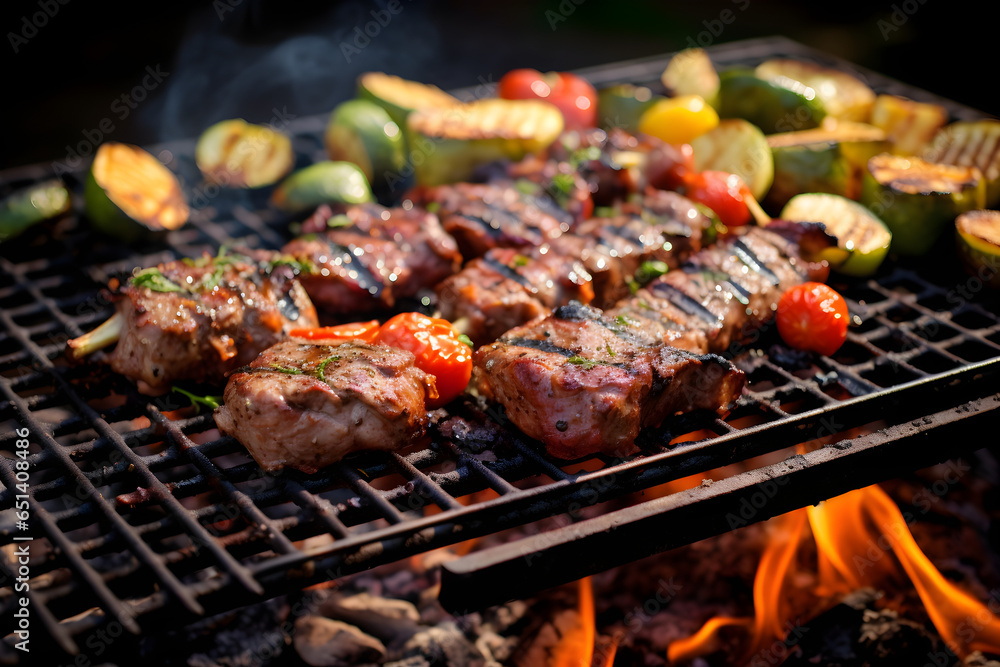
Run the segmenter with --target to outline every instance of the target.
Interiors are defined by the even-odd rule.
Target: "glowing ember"
[[[721,632],[729,627],[743,633],[744,663],[753,655],[778,647],[784,652],[788,650],[783,642],[791,625],[790,616],[783,603],[789,597],[786,580],[802,538],[807,517],[817,548],[817,585],[813,592],[819,604],[836,596],[864,587],[883,589],[903,583],[904,575],[910,579],[940,635],[954,653],[963,658],[976,651],[1000,653],[1000,621],[992,604],[988,607],[946,579],[920,549],[907,526],[905,518],[891,498],[877,486],[871,486],[826,501],[816,506],[792,512],[772,520],[774,527],[756,574],[753,593],[755,615],[751,618],[717,617],[710,619],[695,635],[670,643],[667,653],[670,663],[682,663],[720,650]]]

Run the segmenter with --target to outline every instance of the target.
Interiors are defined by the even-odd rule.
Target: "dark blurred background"
[[[699,2],[557,0],[474,3],[455,0],[372,0],[368,2],[293,2],[289,0],[215,0],[211,2],[96,3],[79,0],[6,1],[2,11],[4,92],[0,168],[60,160],[91,143],[109,139],[140,144],[195,136],[216,120],[239,116],[255,122],[273,122],[276,112],[298,117],[326,113],[354,92],[355,78],[361,71],[382,70],[449,88],[494,81],[511,68],[528,66],[544,70],[570,69],[675,51],[697,42],[719,43],[779,34],[987,112],[1000,114],[995,73],[996,9],[974,11],[940,0],[898,0],[886,3],[841,2],[798,4],[768,0],[710,0]],[[363,34],[371,21],[381,22],[374,37]]]

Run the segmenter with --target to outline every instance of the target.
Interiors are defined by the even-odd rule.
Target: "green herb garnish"
[[[441,204],[438,202],[429,202],[424,208],[427,212],[432,213],[436,213],[440,210]]]
[[[279,372],[291,375],[300,375],[304,374],[302,370],[294,368],[280,366],[275,364],[276,365],[271,365],[265,368]]]
[[[669,269],[668,265],[664,262],[659,260],[647,260],[642,263],[635,272],[634,278],[640,285],[644,285],[661,276],[667,273]]]
[[[465,334],[459,334],[457,338],[461,342],[471,348],[475,347],[474,346],[473,342],[470,337]]]
[[[513,260],[514,267],[521,267],[525,266],[529,263],[530,259],[526,256],[521,254],[516,254]]]
[[[316,273],[316,268],[308,259],[300,259],[287,255],[283,255],[267,262],[266,268],[269,273],[279,266],[287,266],[291,268],[295,274],[309,274]]]
[[[513,186],[521,194],[534,196],[538,194],[540,190],[540,186],[536,183],[524,178],[521,178],[514,181]]]
[[[134,274],[131,281],[133,286],[140,287],[144,287],[157,292],[175,292],[184,291],[184,288],[168,279],[156,268],[149,268]]]
[[[552,188],[556,190],[559,195],[568,196],[572,191],[575,185],[575,178],[573,174],[560,173],[553,176],[551,182]]]
[[[606,343],[606,351],[608,352],[609,356],[613,357],[617,356],[613,349],[611,348],[610,343]]]
[[[353,225],[353,223],[349,216],[345,214],[338,214],[329,218],[326,223],[328,228],[336,228],[349,227]]]
[[[325,372],[327,366],[334,361],[338,361],[342,358],[338,355],[334,355],[323,360],[317,367],[315,371],[315,376],[322,381],[326,381]]]
[[[191,401],[192,405],[199,413],[202,405],[207,407],[212,410],[217,409],[223,401],[223,397],[214,395],[199,396],[181,388],[176,386],[171,388],[172,392],[180,393]]]
[[[589,146],[575,150],[570,156],[568,161],[575,170],[581,162],[599,160],[601,156],[601,151],[599,147],[595,146]]]
[[[598,365],[610,365],[605,362],[590,359],[577,355],[568,358],[567,363],[579,366],[585,370],[589,370]]]

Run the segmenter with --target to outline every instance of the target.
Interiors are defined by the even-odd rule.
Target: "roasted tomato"
[[[379,325],[378,319],[364,322],[356,322],[324,327],[292,329],[288,334],[292,337],[304,338],[312,340],[329,340],[333,339],[352,340],[361,340],[369,343],[374,342],[378,333]]]
[[[752,195],[747,185],[738,175],[719,171],[705,171],[689,175],[685,183],[685,193],[688,198],[705,205],[715,212],[720,222],[728,227],[742,226],[748,223],[752,217],[748,202]]]
[[[564,72],[553,72],[545,73],[532,69],[516,69],[505,74],[499,81],[498,96],[505,99],[541,99],[549,102],[561,110],[563,116],[566,130],[583,129],[597,127],[598,94],[595,88],[585,79],[575,74]]]
[[[846,340],[849,315],[847,304],[843,298],[837,291],[822,283],[808,282],[789,289],[784,293],[779,301],[776,313],[776,320],[780,336],[790,346],[797,349],[809,350],[828,356],[834,354]]]
[[[432,409],[445,405],[462,393],[471,379],[472,367],[472,347],[447,320],[431,317],[415,312],[406,312],[392,317],[379,328],[375,342],[407,350],[415,355],[417,367],[435,377],[437,397],[428,397],[427,406]]]

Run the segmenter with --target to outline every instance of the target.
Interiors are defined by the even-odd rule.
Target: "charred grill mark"
[[[574,300],[567,304],[559,307],[554,310],[552,316],[555,318],[571,321],[593,321],[601,323],[601,312],[591,307]]]
[[[742,240],[737,240],[732,243],[733,252],[737,258],[752,270],[765,276],[774,286],[778,286],[781,282],[779,277],[761,260],[753,253],[751,249],[744,244]]]
[[[696,317],[713,326],[718,326],[720,322],[719,318],[694,298],[670,284],[662,281],[655,281],[648,286],[653,293],[666,299],[690,316]]]
[[[494,220],[489,221],[482,217],[463,212],[455,214],[463,219],[464,219],[479,225],[494,239],[499,239],[503,234],[500,224]]]
[[[485,263],[497,273],[518,283],[532,292],[536,292],[537,290],[528,279],[517,272],[516,270],[500,261],[488,253],[482,258]]]
[[[382,281],[358,260],[351,247],[345,246],[325,237],[326,243],[331,253],[342,256],[344,266],[354,271],[355,275],[351,277],[356,280],[358,286],[362,289],[377,297],[381,295],[385,287]]]
[[[547,340],[542,340],[519,337],[510,339],[500,339],[509,346],[524,347],[544,352],[557,354],[569,358],[579,355],[577,352],[557,345]]]

